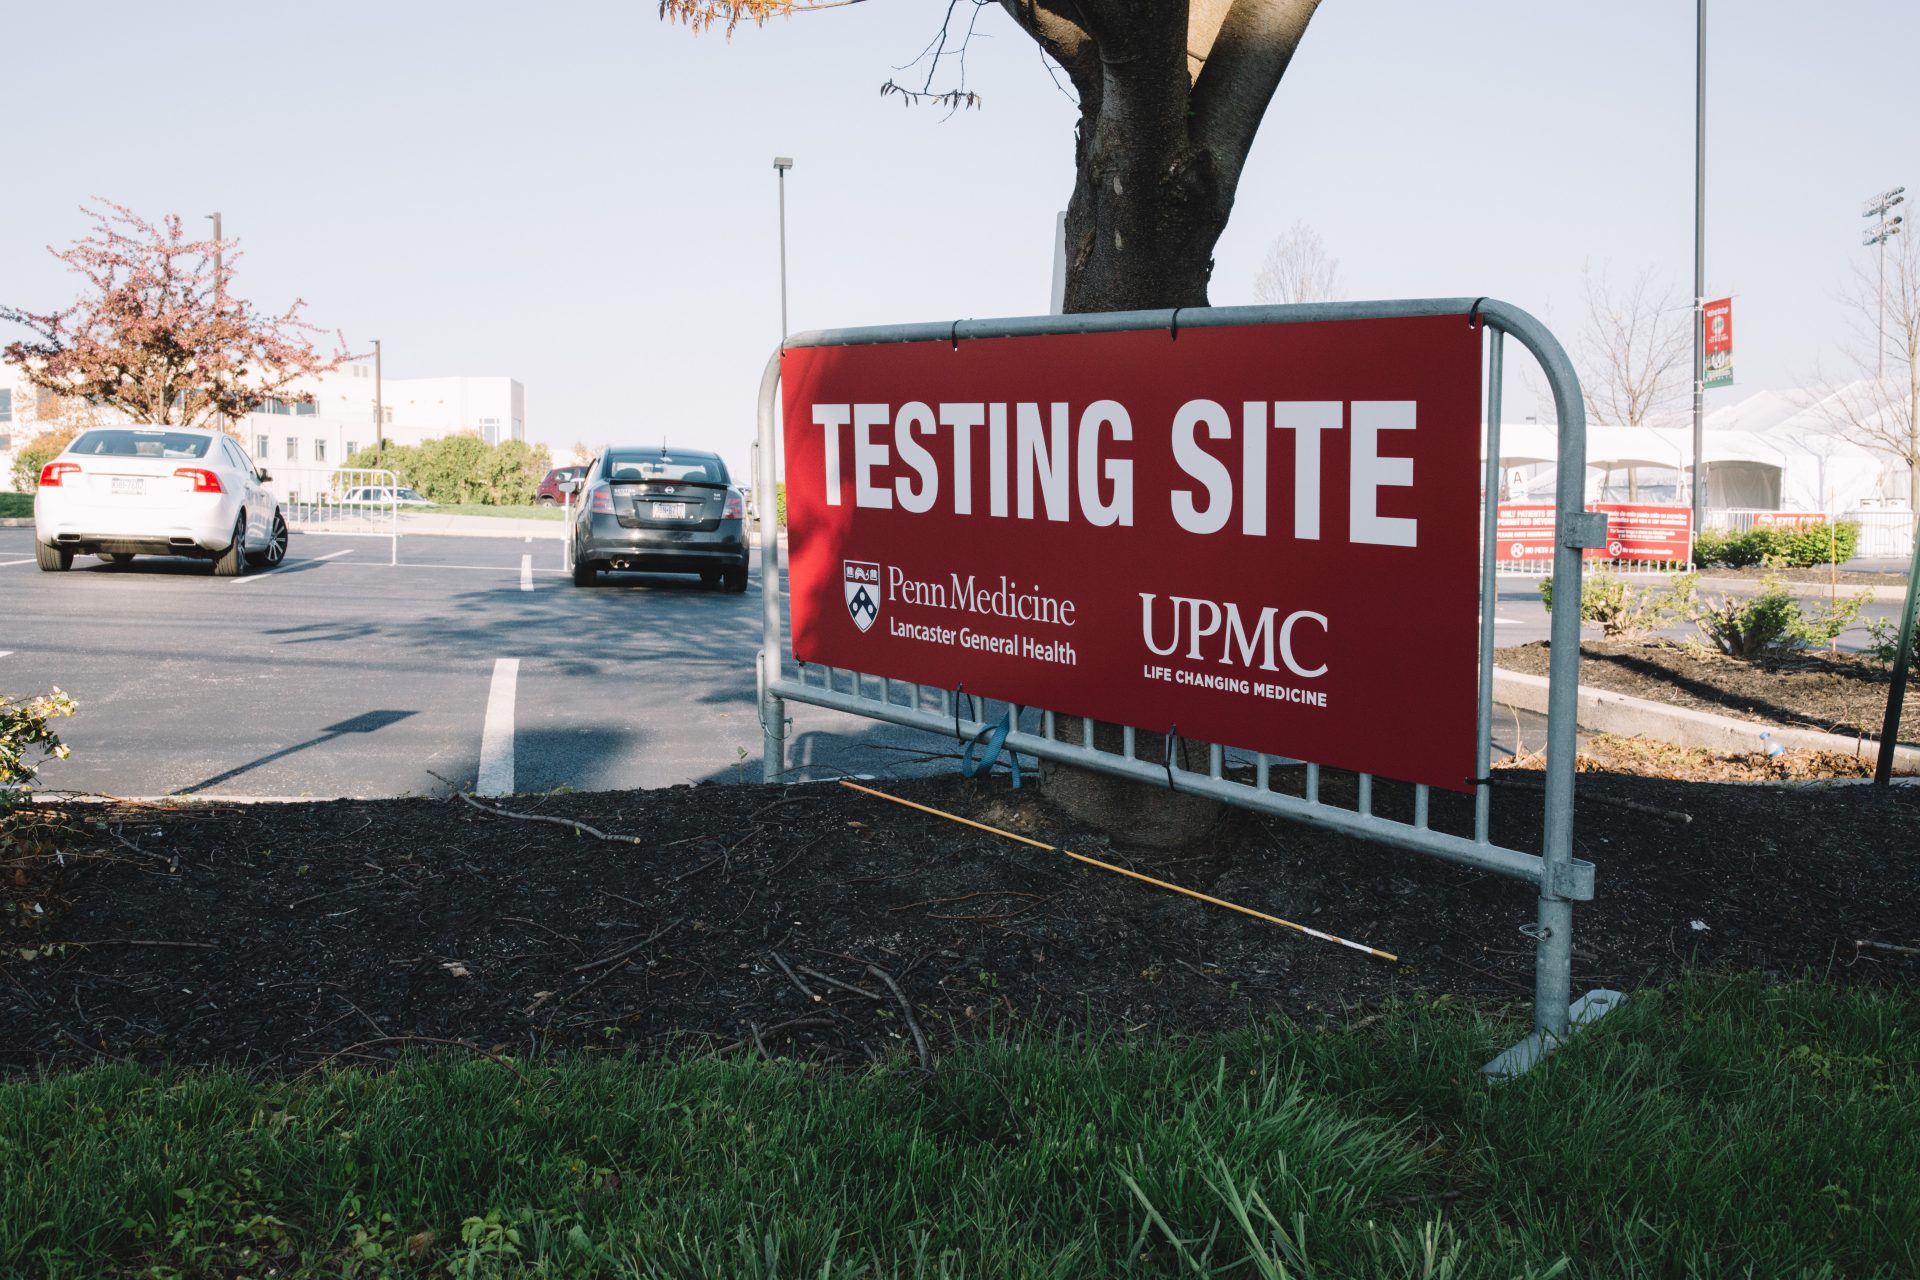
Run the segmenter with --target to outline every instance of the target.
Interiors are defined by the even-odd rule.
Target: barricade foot
[[[1481,1073],[1495,1084],[1523,1074],[1564,1042],[1563,1038],[1544,1031],[1537,1031],[1503,1052],[1481,1067]],[[1590,1024],[1619,1006],[1627,998],[1623,992],[1607,989],[1594,989],[1569,1005],[1569,1037],[1583,1026]]]

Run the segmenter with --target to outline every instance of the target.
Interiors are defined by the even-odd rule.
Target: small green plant
[[[1604,569],[1582,575],[1580,619],[1600,626],[1606,639],[1629,639],[1644,635],[1685,617],[1691,604],[1695,575],[1680,575],[1664,590],[1631,588],[1616,574]],[[1553,608],[1553,580],[1550,576],[1541,580],[1540,589],[1544,607],[1550,614]]]
[[[1891,665],[1896,655],[1901,627],[1898,618],[1873,618],[1866,621],[1865,625],[1868,635],[1868,642],[1864,651],[1868,657],[1883,664]],[[1920,627],[1916,627],[1910,647],[1909,662],[1920,657]]]
[[[10,810],[24,805],[40,766],[48,758],[65,760],[70,753],[51,726],[51,720],[73,716],[77,706],[68,695],[56,688],[49,694],[20,701],[0,693],[0,822]]]
[[[1855,622],[1870,596],[1866,593],[1831,606],[1822,606],[1810,614],[1802,610],[1779,578],[1770,574],[1760,580],[1760,593],[1751,597],[1729,594],[1697,600],[1688,613],[1702,637],[1725,656],[1749,660],[1807,647],[1826,646]]]

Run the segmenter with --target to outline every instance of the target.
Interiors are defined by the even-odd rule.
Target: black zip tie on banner
[[[964,693],[964,682],[960,682],[955,688],[953,694],[954,728],[954,736],[957,743],[965,741],[960,729],[960,698],[965,697],[968,703],[969,718],[976,718],[977,707],[972,696]]]
[[[1179,311],[1184,308],[1177,307],[1173,309],[1170,319],[1170,340],[1177,341],[1178,335],[1178,317]]]
[[[958,326],[963,321],[956,319],[952,324],[950,332],[950,340],[953,351],[957,352],[958,348],[957,332]]]
[[[1175,746],[1178,740],[1177,729],[1177,722],[1170,727],[1165,737],[1164,765],[1167,776],[1167,783],[1169,790],[1177,792],[1173,774],[1172,763]]]
[[[1481,305],[1489,299],[1486,295],[1477,298],[1470,309],[1469,320],[1470,329],[1479,329],[1484,323],[1484,319],[1481,314]]]

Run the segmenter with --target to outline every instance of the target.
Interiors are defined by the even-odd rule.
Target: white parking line
[[[484,797],[513,794],[515,778],[514,719],[519,659],[502,658],[496,660],[484,720],[476,792]]]
[[[0,651],[0,659],[12,655],[13,651]]]
[[[0,562],[0,567],[7,567],[26,564],[32,562],[32,558],[20,559]]]
[[[531,554],[523,554],[520,567],[520,589],[524,591],[534,591],[532,560]]]
[[[288,564],[306,563],[312,561],[324,561],[351,554],[354,549],[349,548],[316,557],[309,557],[299,561],[283,561],[281,566],[245,576],[234,580],[234,586],[261,580],[278,572]]]

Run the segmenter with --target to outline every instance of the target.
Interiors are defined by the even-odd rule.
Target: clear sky
[[[796,158],[787,189],[792,328],[1033,313],[1048,306],[1054,218],[1070,193],[1073,110],[1031,45],[996,8],[983,12],[966,71],[985,108],[949,117],[877,93],[930,39],[944,5],[878,0],[720,36],[663,26],[652,0],[215,5],[194,0],[72,0],[0,7],[14,139],[0,206],[0,301],[41,307],[65,302],[72,288],[41,247],[82,233],[77,202],[99,194],[151,214],[220,212],[247,252],[238,288],[268,307],[304,295],[314,321],[344,330],[355,351],[382,338],[389,375],[510,374],[527,384],[530,435],[555,445],[625,439],[707,442],[744,461],[760,369],[779,336],[774,154]],[[1581,265],[1658,269],[1684,298],[1691,289],[1694,6],[1684,0],[1325,0],[1266,119],[1216,262],[1215,303],[1251,302],[1253,277],[1272,237],[1298,219],[1315,226],[1338,258],[1351,296],[1498,295],[1536,312],[1573,343],[1584,319]],[[1844,335],[1838,292],[1859,260],[1862,199],[1917,178],[1911,61],[1920,44],[1920,5],[1907,0],[1713,0],[1709,49],[1708,295],[1736,294],[1736,389],[1711,393],[1708,406],[1807,381]]]

